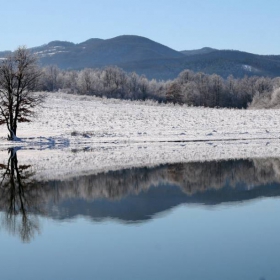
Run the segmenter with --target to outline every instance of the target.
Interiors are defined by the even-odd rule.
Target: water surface
[[[157,279],[258,279],[280,279],[279,261],[280,253],[280,199],[280,162],[278,158],[198,162],[163,165],[152,168],[135,168],[82,176],[74,176],[53,180],[49,180],[36,176],[36,165],[20,165],[20,155],[10,150],[9,156],[0,163],[1,188],[0,193],[0,209],[1,275],[2,279]]]

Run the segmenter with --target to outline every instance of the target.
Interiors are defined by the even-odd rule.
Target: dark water
[[[159,166],[154,168],[138,168],[85,176],[78,176],[68,180],[38,181],[34,172],[35,168],[29,165],[20,165],[20,158],[12,151],[9,158],[0,163],[0,213],[1,228],[0,233],[1,251],[0,255],[1,279],[140,279],[214,279],[257,279],[280,279],[280,268],[279,264],[280,248],[280,159],[274,158],[185,163]]]

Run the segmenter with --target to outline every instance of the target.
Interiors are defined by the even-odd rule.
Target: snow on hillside
[[[47,93],[45,101],[41,107],[37,109],[37,118],[31,123],[19,124],[18,135],[22,141],[12,143],[5,140],[7,133],[5,125],[0,127],[0,157],[2,165],[8,160],[7,146],[24,146],[18,153],[19,164],[32,165],[40,178],[47,178],[51,179],[103,172],[125,168],[145,166],[152,166],[169,163],[242,158],[271,157],[280,157],[279,125],[280,115],[280,110],[240,110],[197,108],[169,105],[160,105],[150,101],[146,103],[97,98],[88,96],[79,96],[60,93]]]

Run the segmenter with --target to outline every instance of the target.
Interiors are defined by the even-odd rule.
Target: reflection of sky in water
[[[147,223],[135,224],[122,224],[110,219],[103,223],[95,222],[79,217],[74,220],[60,223],[51,219],[42,218],[40,222],[42,230],[41,234],[29,244],[22,244],[19,240],[8,235],[5,231],[1,231],[0,237],[1,243],[1,279],[18,279],[19,275],[24,275],[24,279],[152,279],[259,279],[263,277],[267,279],[279,279],[280,271],[278,262],[280,254],[279,234],[280,230],[279,216],[280,200],[270,198],[256,201],[248,204],[227,207],[219,206],[210,209],[204,206],[181,206],[177,207],[163,217],[158,217]]]
[[[122,279],[230,279],[279,279],[280,273],[278,262],[280,255],[279,223],[280,193],[278,170],[278,159],[264,159],[165,165],[153,168],[140,168],[79,177],[66,181],[35,182],[27,166],[19,166],[21,184],[16,176],[11,182],[16,182],[22,188],[6,187],[1,190],[0,241],[1,279]],[[24,216],[18,207],[19,202],[24,196]],[[16,211],[8,212],[10,205],[16,205]],[[16,198],[17,203],[10,203],[10,198]],[[23,234],[30,234],[29,238],[22,238]],[[31,242],[24,244],[20,238]],[[6,167],[2,166],[2,175]]]

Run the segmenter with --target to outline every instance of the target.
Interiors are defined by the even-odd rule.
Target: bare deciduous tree
[[[41,72],[37,65],[37,58],[29,52],[25,47],[20,47],[5,59],[2,60],[0,66],[0,124],[6,124],[9,132],[8,139],[11,140],[16,140],[17,126],[18,122],[30,122],[33,115],[35,106],[39,104],[42,99],[31,94],[37,85]]]

